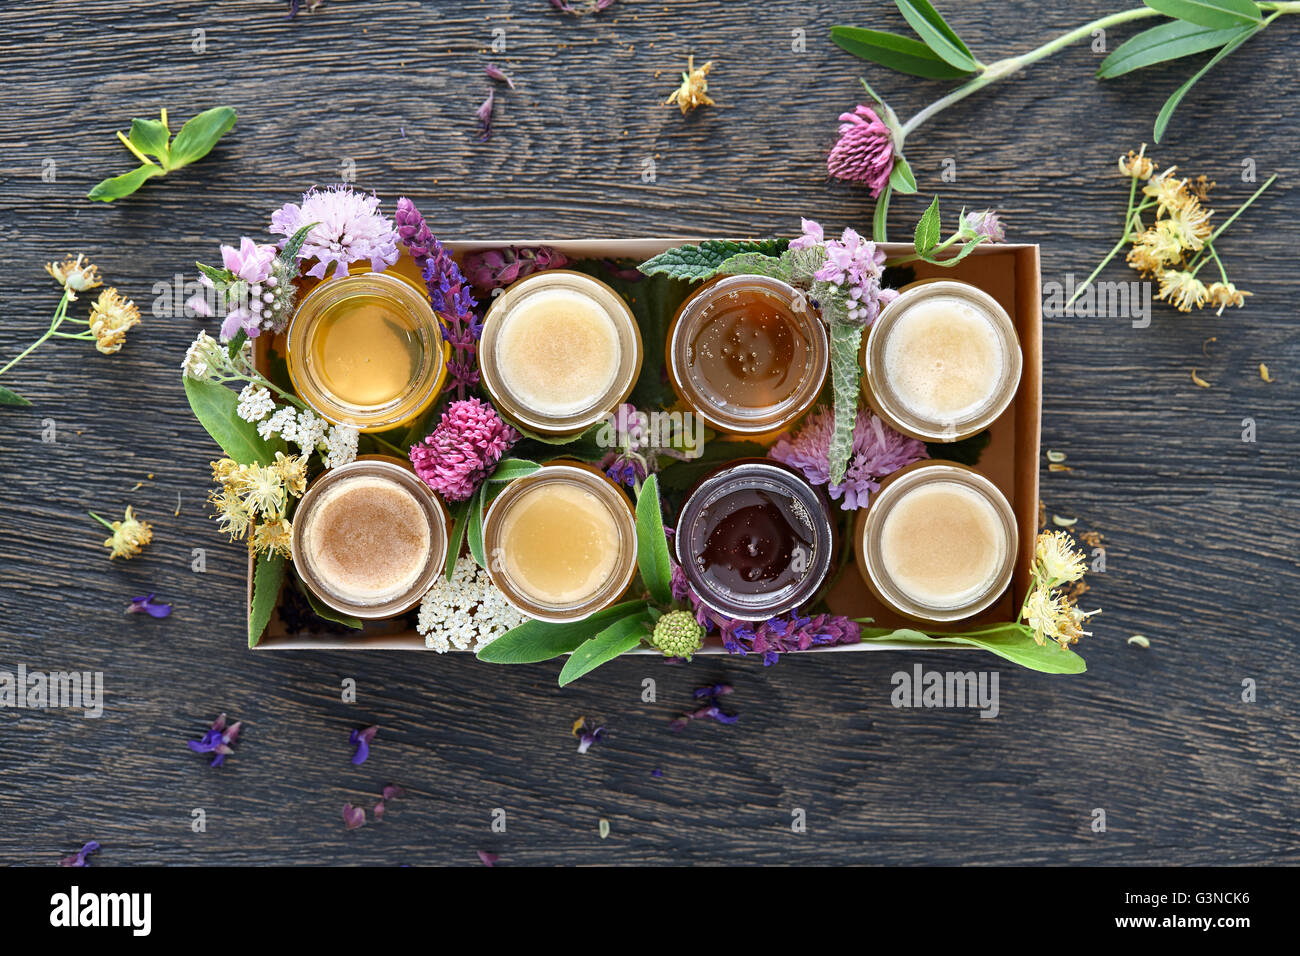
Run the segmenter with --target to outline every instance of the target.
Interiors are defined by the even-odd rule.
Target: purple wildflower
[[[227,727],[226,722],[227,715],[222,712],[200,740],[188,742],[189,749],[197,753],[215,753],[209,765],[217,768],[224,764],[225,757],[233,753],[233,746],[239,734],[242,722],[236,722]]]
[[[507,247],[486,250],[467,254],[463,260],[464,272],[475,289],[483,293],[510,285],[517,280],[538,271],[567,266],[569,259],[547,245],[529,248]]]
[[[432,433],[411,447],[409,455],[417,475],[433,490],[449,501],[462,501],[469,498],[520,436],[515,430],[504,422],[491,405],[476,398],[451,402]]]
[[[62,858],[59,865],[65,867],[88,867],[87,857],[92,854],[100,851],[100,843],[92,840],[85,843],[75,854]]]
[[[134,598],[125,613],[145,613],[154,618],[164,618],[170,615],[173,605],[154,601],[155,594],[151,593],[144,596]]]
[[[431,253],[431,249],[436,241],[423,216],[413,202],[408,197],[400,197],[397,202],[394,220],[397,234],[421,269]]]
[[[464,399],[467,390],[478,384],[477,343],[482,331],[482,325],[474,310],[477,303],[450,251],[430,235],[426,258],[422,267],[422,273],[432,308],[439,317],[444,329],[444,337],[453,349],[453,357],[448,365],[448,378],[444,390],[455,390],[457,399]]]
[[[884,122],[868,106],[858,105],[853,113],[840,114],[839,138],[828,157],[827,166],[830,175],[843,180],[862,183],[868,186],[872,197],[877,197],[888,182],[895,162],[892,134]]]
[[[881,288],[880,284],[885,256],[883,250],[877,248],[875,243],[862,237],[851,228],[846,228],[839,240],[824,241],[826,260],[815,274],[815,279],[841,287],[848,296],[847,309],[849,321],[868,327],[873,324],[881,309],[899,295],[896,290]],[[805,228],[811,224],[804,220]]]
[[[506,83],[511,90],[515,90],[515,85],[511,76],[492,63],[485,65],[485,72],[487,76],[495,80]]]
[[[818,222],[801,218],[801,236],[789,242],[789,250],[797,250],[810,248],[821,245],[825,242],[823,229]]]
[[[366,823],[365,812],[363,808],[355,807],[350,803],[345,803],[342,809],[342,815],[345,825],[348,830],[356,829],[362,826]]]
[[[983,236],[990,242],[999,243],[1005,241],[1005,229],[995,210],[986,210],[982,212],[966,213],[963,217],[961,228],[962,235],[968,238]]]
[[[593,744],[602,740],[607,735],[604,726],[594,726],[584,717],[575,721],[572,731],[573,735],[579,737],[579,742],[577,750],[578,754],[585,754]]]
[[[376,724],[360,730],[355,729],[351,731],[349,741],[356,749],[351,761],[355,766],[365,762],[369,755],[370,745],[379,729]]]
[[[479,142],[487,141],[491,133],[491,123],[494,107],[495,90],[490,90],[487,97],[475,114],[480,124],[480,131]]]
[[[487,851],[479,850],[475,852],[484,866],[491,867],[495,865],[500,859],[499,855]]]
[[[368,259],[373,270],[379,272],[396,262],[399,256],[397,233],[392,222],[381,214],[378,196],[357,193],[349,186],[341,184],[323,189],[314,186],[304,194],[301,204],[286,204],[272,214],[270,232],[291,238],[301,227],[315,223],[296,258],[304,261],[313,259],[317,262],[306,274],[323,280],[331,262],[335,265],[334,278],[346,276],[351,263]]]
[[[701,705],[695,709],[685,713],[670,723],[670,730],[680,731],[696,719],[714,719],[724,724],[732,724],[738,720],[738,715],[722,711],[717,698],[731,693],[734,688],[730,685],[719,683],[698,688],[692,693],[697,701],[702,701]]]
[[[842,511],[867,507],[871,495],[879,488],[879,481],[906,465],[929,457],[925,444],[917,439],[899,433],[866,408],[859,407],[853,433],[853,442],[848,466],[842,483],[829,485],[829,449],[834,426],[834,412],[823,406],[806,416],[797,433],[784,435],[769,451],[768,457],[799,470],[813,485],[826,485],[832,499],[841,500]]]

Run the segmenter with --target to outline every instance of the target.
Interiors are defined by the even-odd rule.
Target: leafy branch
[[[198,114],[187,121],[173,139],[168,124],[167,110],[161,110],[159,120],[133,119],[129,136],[119,131],[116,136],[141,165],[127,173],[103,180],[88,192],[88,199],[109,202],[132,194],[151,178],[158,177],[202,159],[233,126],[238,118],[232,107],[217,107]]]

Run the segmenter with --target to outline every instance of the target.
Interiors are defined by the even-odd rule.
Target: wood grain
[[[111,359],[71,342],[47,347],[4,379],[36,405],[0,413],[0,668],[103,670],[108,702],[97,722],[63,711],[0,710],[0,863],[50,864],[92,837],[105,846],[95,863],[476,863],[475,849],[498,851],[504,863],[1300,863],[1296,635],[1300,343],[1296,333],[1297,116],[1296,18],[1283,18],[1189,93],[1156,157],[1218,180],[1219,219],[1254,188],[1239,179],[1243,159],[1282,180],[1221,242],[1236,283],[1255,293],[1241,312],[1181,316],[1159,306],[1146,330],[1120,319],[1050,318],[1045,327],[1044,447],[1067,451],[1074,472],[1042,475],[1047,508],[1106,535],[1107,567],[1088,596],[1105,609],[1083,650],[1090,672],[1071,680],[1000,667],[1001,715],[893,709],[890,675],[919,661],[937,669],[995,668],[996,661],[960,653],[830,655],[813,659],[706,661],[686,671],[643,658],[616,662],[562,692],[553,685],[559,664],[498,670],[462,656],[323,653],[249,654],[242,636],[243,551],[222,542],[203,510],[210,442],[188,412],[177,373],[194,321],[151,317]],[[872,205],[862,191],[824,176],[837,115],[859,101],[863,74],[906,117],[943,89],[860,63],[825,39],[832,23],[906,29],[892,3],[621,0],[599,18],[562,17],[544,0],[451,3],[339,0],[290,22],[271,0],[207,3],[91,0],[0,5],[0,106],[1,357],[37,336],[55,297],[41,262],[82,250],[147,311],[154,287],[245,232],[259,237],[274,206],[354,165],[357,182],[388,200],[410,194],[442,233],[467,237],[793,233],[801,216],[867,229]],[[907,151],[924,195],[941,193],[944,209],[999,207],[1016,241],[1042,243],[1045,282],[1087,273],[1116,237],[1125,196],[1114,158],[1147,139],[1162,100],[1192,69],[1175,63],[1102,85],[1090,77],[1101,56],[1082,43],[938,116],[911,138]],[[218,102],[238,107],[239,125],[206,160],[107,207],[83,199],[93,183],[130,165],[112,133],[165,105],[177,121]],[[983,60],[1024,50],[1120,5],[1099,0],[1052,3],[945,3],[950,20]],[[128,502],[157,527],[143,559],[109,564],[87,509],[118,513]],[[689,53],[715,62],[710,91],[720,106],[685,117],[661,105]],[[667,730],[698,684],[727,679],[740,722]],[[222,709],[246,723],[236,754],[218,771],[185,748]],[[345,833],[341,804],[371,802],[390,781],[410,789],[382,824]],[[493,138],[479,144],[473,112],[491,87],[481,68],[493,60],[515,74],[518,90],[498,92]],[[177,609],[164,623],[121,614],[130,597],[153,590]],[[568,727],[583,714],[605,723],[610,738],[579,757]],[[348,730],[380,724],[371,761],[351,767]],[[890,229],[906,236],[925,202],[896,200]],[[193,547],[207,549],[207,574],[190,571]],[[1107,809],[1108,832],[1090,832],[1093,808]],[[340,701],[343,679],[357,680],[358,703]],[[506,809],[507,833],[490,832],[493,808]],[[207,833],[190,831],[192,809],[207,811]],[[1241,441],[1242,418],[1256,420],[1258,441]],[[1258,702],[1241,702],[1244,679],[1258,682]],[[791,832],[794,809],[807,811],[807,832]],[[1134,632],[1151,638],[1149,651],[1125,645]],[[641,700],[645,678],[656,681],[656,703]],[[58,441],[40,441],[49,418]]]

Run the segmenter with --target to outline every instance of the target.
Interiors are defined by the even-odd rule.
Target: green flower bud
[[[696,620],[691,612],[684,610],[674,610],[660,617],[656,624],[650,643],[668,657],[681,657],[688,660],[702,646],[705,630]]]

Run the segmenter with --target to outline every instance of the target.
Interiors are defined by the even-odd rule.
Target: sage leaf
[[[482,568],[487,568],[487,561],[484,549],[483,528],[483,522],[487,484],[485,481],[470,499],[471,504],[468,515],[467,536],[470,552],[476,563]]]
[[[915,176],[904,156],[898,155],[890,174],[889,184],[893,190],[902,194],[914,194],[917,190]]]
[[[274,452],[284,448],[282,440],[277,438],[273,444],[261,438],[254,424],[243,420],[236,412],[238,399],[232,390],[214,382],[202,381],[184,376],[184,386],[187,398],[195,416],[228,457],[241,464],[269,464],[275,460]]]
[[[646,608],[645,601],[630,601],[614,605],[579,621],[557,623],[529,620],[507,632],[478,651],[477,658],[486,662],[506,664],[535,663],[551,659],[572,651],[613,622]]]
[[[1034,639],[1033,632],[1027,625],[1007,622],[960,633],[942,633],[928,634],[909,628],[896,629],[863,627],[861,633],[863,642],[900,644],[912,647],[955,646],[974,646],[1032,670],[1056,674],[1077,674],[1086,672],[1086,663],[1082,657],[1050,640],[1039,646]]]
[[[254,569],[253,592],[248,617],[248,645],[250,649],[257,645],[268,624],[276,606],[285,575],[286,559],[278,554],[264,554],[256,555]]]
[[[831,353],[830,358],[833,393],[833,428],[829,449],[829,483],[834,486],[843,480],[852,450],[852,440],[859,402],[860,376],[859,352],[863,328],[848,320],[846,311],[840,303],[831,304],[822,298],[822,315],[829,320]]]
[[[452,523],[444,569],[445,578],[449,583],[453,578],[455,566],[465,539],[469,512],[473,499],[449,503],[448,510]]]
[[[967,72],[973,72],[978,69],[979,65],[963,42],[927,0],[895,0],[896,5],[908,23],[930,50],[954,68]]]
[[[931,79],[960,79],[972,75],[972,70],[958,68],[947,62],[922,42],[905,36],[862,28],[835,25],[831,30],[832,41],[851,54],[909,75]]]
[[[1263,27],[1254,27],[1242,33],[1235,39],[1224,45],[1207,63],[1172,94],[1162,107],[1155,122],[1153,136],[1155,143],[1159,143],[1172,116],[1186,93],[1208,72],[1250,38],[1260,31]]]
[[[564,665],[558,680],[559,686],[563,687],[608,661],[639,646],[648,632],[649,613],[647,609],[616,621],[576,648]]]
[[[1112,52],[1102,63],[1097,73],[1098,78],[1109,79],[1158,63],[1196,54],[1219,47],[1235,38],[1250,27],[1219,29],[1202,26],[1182,20],[1173,20],[1148,29],[1127,40]]]
[[[19,407],[30,407],[32,403],[16,393],[0,385],[0,405]]]
[[[207,155],[221,137],[234,126],[237,118],[236,112],[232,107],[224,106],[210,109],[198,114],[187,121],[172,141],[170,148],[171,169],[177,169],[196,161]]]
[[[672,603],[671,575],[672,568],[662,515],[657,477],[652,474],[645,479],[637,498],[636,506],[637,564],[642,580],[656,603],[664,605]]]
[[[756,241],[706,240],[698,244],[687,244],[668,250],[640,264],[639,269],[645,276],[662,275],[689,281],[699,281],[712,277],[724,261],[742,253],[757,253],[776,257],[788,247],[788,239],[765,239]]]
[[[924,257],[929,254],[940,241],[941,233],[941,223],[937,196],[936,195],[917,224],[914,234],[914,246],[917,253]]]
[[[110,202],[134,193],[149,179],[164,174],[164,169],[155,165],[142,165],[136,169],[124,174],[101,181],[87,193],[87,198],[93,201]]]
[[[1262,18],[1259,7],[1251,0],[1144,0],[1146,6],[1172,17],[1198,25],[1220,29],[1260,23]]]
[[[539,470],[541,466],[535,462],[522,459],[508,458],[500,461],[488,480],[497,483],[508,482],[521,477],[525,477]]]

